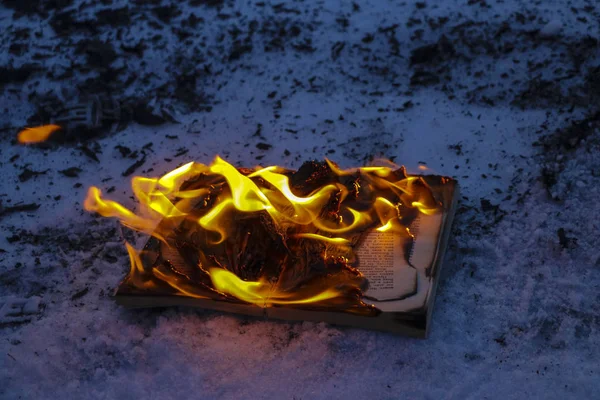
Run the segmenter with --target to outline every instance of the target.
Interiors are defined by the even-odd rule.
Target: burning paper
[[[405,168],[367,167],[343,170],[331,162],[307,162],[297,172],[276,166],[237,169],[218,156],[210,165],[188,163],[159,178],[133,177],[132,189],[141,206],[136,214],[116,202],[105,199],[98,188],[92,186],[84,203],[86,210],[119,219],[123,225],[153,236],[140,253],[127,244],[132,269],[124,284],[131,293],[165,295],[252,306],[267,310],[276,308],[333,312],[374,317],[391,308],[411,311],[425,305],[430,290],[418,290],[429,281],[443,219],[448,208],[423,177],[407,175]],[[431,237],[426,261],[414,258],[416,246],[429,246],[415,235],[418,229],[428,232],[423,237]],[[443,185],[455,182],[439,176],[435,184]]]

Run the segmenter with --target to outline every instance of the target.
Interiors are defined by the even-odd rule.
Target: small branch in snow
[[[13,213],[20,212],[34,211],[38,209],[40,205],[36,203],[23,204],[9,207],[3,207],[1,203],[0,204],[0,217]]]
[[[139,167],[143,165],[146,159],[146,155],[143,155],[143,157],[130,166],[127,170],[122,173],[122,176],[126,177],[134,173]]]

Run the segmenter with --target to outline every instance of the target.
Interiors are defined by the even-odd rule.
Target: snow
[[[85,31],[57,35],[49,24],[55,11],[18,16],[15,9],[0,5],[1,38],[0,67],[38,63],[53,72],[74,68],[74,77],[59,81],[39,72],[21,83],[0,84],[1,135],[0,163],[2,207],[37,202],[39,210],[0,215],[0,298],[24,301],[28,322],[15,324],[0,320],[0,398],[40,398],[107,399],[120,398],[293,399],[392,398],[595,398],[600,388],[600,264],[599,233],[600,133],[593,117],[584,138],[571,147],[539,144],[597,111],[597,87],[590,84],[589,71],[599,64],[596,42],[587,47],[586,37],[598,39],[600,17],[592,2],[461,1],[425,2],[368,1],[356,2],[310,0],[283,3],[226,1],[220,6],[162,1],[162,5],[178,4],[181,13],[165,25],[149,11],[154,6],[129,4],[132,14],[129,26],[100,25],[98,37],[115,43],[123,82],[135,71],[141,76],[115,96],[145,98],[173,114],[178,122],[146,127],[132,122],[124,130],[85,142],[97,151],[98,163],[83,155],[80,145],[20,146],[14,138],[34,109],[30,94],[65,88],[70,98],[95,70],[85,71],[86,56],[74,52]],[[238,166],[281,164],[294,169],[307,159],[328,157],[346,167],[362,165],[377,157],[391,157],[414,173],[422,161],[433,172],[457,177],[462,197],[438,290],[430,338],[423,340],[314,323],[285,323],[190,309],[124,310],[116,305],[110,295],[129,269],[123,239],[130,236],[113,222],[86,213],[81,207],[88,185],[98,185],[110,197],[134,208],[126,170],[145,153],[146,161],[134,174],[155,177],[188,161],[210,162],[217,153]],[[197,80],[212,110],[192,110],[180,101],[159,94],[161,85],[172,85],[172,73],[189,67],[211,70]],[[411,49],[438,42],[443,34],[451,38],[456,54],[439,53],[433,60],[411,66]],[[75,0],[70,7],[82,21],[102,9],[126,7],[129,1],[95,2]],[[202,19],[186,44],[173,32],[193,13]],[[418,68],[432,73],[441,80],[430,85],[411,85],[411,78]],[[133,45],[142,38],[148,47],[143,56],[122,55],[121,44]],[[559,85],[532,98],[528,89],[537,78]],[[252,50],[230,58],[234,40],[251,41]],[[282,26],[286,32],[281,50],[266,52]],[[556,182],[549,187],[542,178],[545,168],[556,172]],[[138,152],[135,158],[122,157],[117,144]],[[46,173],[20,181],[24,168]],[[17,55],[8,49],[22,40],[28,48]],[[73,166],[82,170],[76,178],[58,172]],[[28,27],[33,31],[27,39],[16,39],[18,30]],[[331,54],[335,42],[346,43],[337,56]],[[500,209],[483,211],[482,198]],[[268,151],[255,148],[260,141],[273,145]],[[444,16],[449,20],[435,29],[430,26]],[[497,35],[504,21],[512,30]],[[306,38],[315,50],[301,50]],[[144,237],[134,237],[138,248],[144,244]],[[537,42],[536,33],[552,37]],[[35,53],[50,55],[37,61]],[[259,27],[249,34],[253,20]],[[292,37],[295,24],[301,32]]]
[[[541,37],[548,38],[555,36],[560,32],[562,28],[562,24],[560,20],[551,20],[545,25],[541,28],[540,32],[539,32]]]

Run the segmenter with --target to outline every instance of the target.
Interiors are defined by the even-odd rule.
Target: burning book
[[[151,235],[143,250],[137,251],[127,243],[131,264],[130,273],[116,290],[116,302],[127,307],[190,306],[279,319],[320,321],[407,334],[423,337],[427,334],[437,282],[457,199],[458,186],[455,180],[439,176],[410,176],[404,168],[370,167],[343,170],[331,162],[308,162],[296,171],[277,167],[237,169],[218,156],[211,165],[188,163],[159,178],[134,177],[131,186],[142,207],[136,214],[115,202],[104,199],[97,187],[90,188],[84,205],[87,210],[119,219],[125,226]]]

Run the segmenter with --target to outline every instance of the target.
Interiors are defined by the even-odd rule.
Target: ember
[[[18,138],[19,143],[25,144],[34,143],[39,143],[48,140],[52,133],[62,128],[57,125],[51,124],[49,125],[45,125],[32,128],[27,128],[22,131],[18,134]]]
[[[407,247],[415,245],[414,222],[421,216],[442,215],[446,206],[423,177],[408,176],[404,168],[370,167],[343,170],[331,162],[307,162],[297,172],[276,166],[237,169],[219,157],[209,165],[190,162],[158,178],[133,177],[132,189],[141,206],[136,214],[114,201],[104,199],[98,187],[90,187],[84,206],[86,210],[119,219],[124,226],[153,236],[140,253],[127,244],[132,270],[121,287],[132,293],[168,295],[259,306],[265,308],[280,306],[305,309],[340,312],[363,316],[377,316],[382,310],[362,295],[369,289],[369,281],[363,272],[357,250],[372,232],[391,235]],[[406,266],[413,250],[409,249],[404,256]],[[444,185],[451,180],[438,177],[438,184]]]

